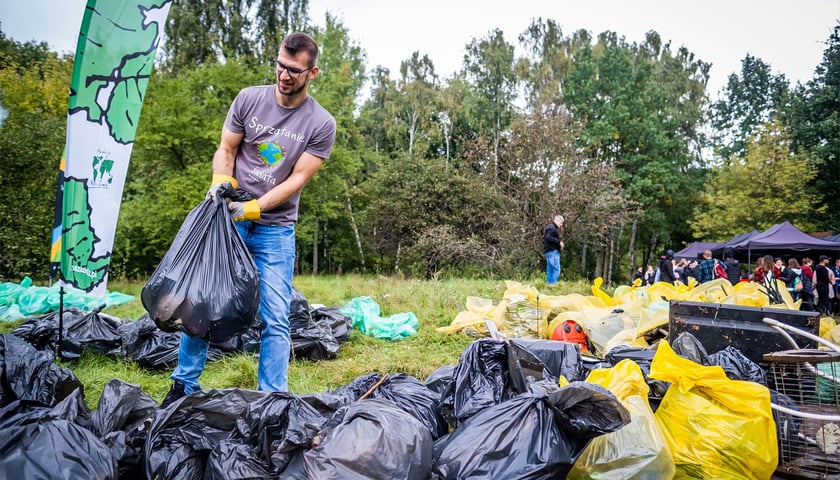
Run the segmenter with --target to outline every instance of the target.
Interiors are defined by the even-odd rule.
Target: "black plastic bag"
[[[143,367],[153,369],[162,369],[172,367],[177,363],[178,353],[180,345],[180,332],[165,332],[159,329],[147,314],[135,321],[127,321],[117,330],[122,339],[122,352],[123,356],[136,362]]]
[[[757,364],[744,355],[739,349],[730,345],[723,349],[709,356],[709,360],[711,364],[721,366],[724,370],[728,378],[733,380],[752,381],[767,386],[766,372]]]
[[[0,407],[16,400],[34,400],[46,405],[55,405],[77,389],[84,389],[81,382],[69,369],[53,364],[53,352],[37,350],[24,340],[13,335],[3,334],[0,338]]]
[[[169,249],[141,292],[142,303],[158,326],[165,331],[180,330],[192,336],[215,342],[223,342],[244,331],[258,321],[259,285],[258,270],[235,226],[222,196],[217,194],[215,200],[209,199],[202,202],[189,213]]]
[[[355,403],[339,411],[327,430],[320,444],[304,453],[305,468],[310,478],[337,480],[424,480],[428,479],[432,458],[433,441],[427,427],[423,426],[415,417],[386,399],[367,399]]]
[[[118,478],[117,462],[107,445],[86,427],[89,423],[90,412],[84,403],[80,388],[53,407],[32,401],[15,401],[0,410],[0,478],[18,478],[50,480],[60,478],[77,478],[111,480]]]
[[[582,361],[579,346],[570,343],[551,340],[517,339],[511,339],[512,342],[526,349],[539,358],[553,376],[559,378],[561,375],[571,382],[585,379],[585,371],[582,365]]]
[[[370,398],[381,398],[389,400],[419,420],[429,430],[433,441],[447,433],[448,425],[438,413],[440,394],[433,391],[417,379],[403,373],[388,376],[382,384],[371,393]]]
[[[619,429],[631,421],[629,413],[611,393],[599,386],[582,382],[574,382],[548,395],[524,394],[480,411],[462,423],[458,428],[435,443],[435,457],[431,478],[435,480],[476,478],[497,479],[564,479],[579,456],[593,438]]]
[[[229,439],[236,427],[236,423],[251,402],[268,395],[266,392],[241,389],[213,389],[200,391],[177,400],[164,409],[158,410],[149,429],[145,450],[146,477],[160,479],[204,478],[210,454],[222,441]]]
[[[131,385],[116,378],[107,382],[99,399],[98,406],[91,416],[90,429],[108,446],[117,462],[120,480],[138,479],[142,478],[143,460],[147,432],[146,424],[154,415],[158,408],[157,402],[144,392],[139,385]]]
[[[440,413],[450,426],[454,427],[476,413],[527,391],[530,383],[547,379],[556,384],[557,379],[552,377],[542,362],[533,354],[514,343],[490,339],[480,339],[471,343],[462,353],[453,374],[453,379],[441,396]]]

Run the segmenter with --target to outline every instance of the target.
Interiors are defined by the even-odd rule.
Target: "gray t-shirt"
[[[309,95],[301,105],[293,109],[284,108],[277,103],[274,93],[275,85],[246,87],[240,91],[230,108],[224,126],[234,133],[245,133],[236,155],[233,175],[239,183],[240,187],[259,197],[287,179],[297,161],[304,152],[323,159],[328,158],[334,144],[336,129],[335,119]],[[297,219],[300,192],[272,210],[262,212],[259,224],[292,225]]]

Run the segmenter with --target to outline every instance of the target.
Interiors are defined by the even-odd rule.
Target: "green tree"
[[[708,64],[697,59],[685,47],[672,52],[669,44],[663,44],[658,34],[650,31],[642,44],[629,44],[612,31],[598,35],[598,42],[592,46],[583,45],[578,49],[564,88],[564,100],[567,107],[584,126],[580,137],[581,145],[592,160],[612,166],[628,199],[638,206],[639,215],[632,219],[634,224],[630,231],[649,239],[651,252],[659,242],[668,244],[689,235],[686,220],[690,214],[696,193],[702,184],[700,148],[703,140],[699,133],[705,101],[704,86],[708,77]],[[635,246],[635,238],[631,237],[628,243]]]
[[[72,74],[72,62],[66,58],[58,58],[55,54],[39,55],[44,52],[30,43],[7,42],[3,44],[2,63],[0,70],[0,104],[5,111],[5,117],[0,124],[0,189],[8,194],[4,215],[0,219],[0,279],[15,281],[26,275],[39,279],[47,278],[49,271],[50,242],[57,186],[59,160],[63,150],[70,78]]]
[[[254,23],[257,31],[257,51],[260,58],[273,60],[276,56],[280,42],[286,35],[295,31],[305,31],[308,27],[308,0],[284,0],[280,1],[264,0],[258,0]]]
[[[808,186],[817,174],[817,169],[808,155],[803,153],[791,154],[790,140],[781,123],[777,121],[760,127],[747,143],[747,151],[743,157],[733,155],[728,162],[715,167],[690,223],[695,238],[711,241],[723,241],[743,232],[755,229],[762,230],[782,221],[789,220],[794,221],[801,230],[813,230],[814,226],[802,213],[813,210],[813,206],[819,197]],[[824,211],[824,207],[817,209],[817,213]]]
[[[810,210],[812,222],[820,229],[840,232],[840,184],[837,179],[840,168],[840,24],[838,24],[828,39],[821,63],[816,68],[815,77],[797,90],[788,121],[792,134],[792,148],[797,149],[803,148],[811,152],[819,172],[813,180],[813,184],[819,196],[818,204],[825,207],[824,212],[814,216],[814,210]],[[810,211],[802,211],[806,214]]]
[[[760,59],[748,54],[742,61],[740,75],[733,74],[729,76],[721,98],[712,104],[710,124],[714,133],[713,138],[717,153],[722,159],[728,159],[733,155],[743,156],[746,151],[748,141],[760,126],[783,114],[789,102],[789,85],[784,75],[772,75],[771,66]]]
[[[176,73],[183,69],[190,69],[198,65],[210,64],[230,60],[248,61],[253,62],[257,57],[253,45],[253,39],[246,34],[251,30],[251,21],[247,15],[253,0],[180,0],[172,3],[166,23],[165,40],[162,44],[160,62],[166,71]]]
[[[477,101],[470,113],[479,131],[491,138],[493,146],[492,156],[489,160],[490,165],[485,167],[489,177],[495,181],[498,177],[499,150],[504,130],[508,127],[513,116],[518,80],[515,71],[514,46],[507,42],[502,31],[495,28],[486,38],[472,40],[466,47],[466,53],[464,57],[464,70],[465,78],[476,92]]]

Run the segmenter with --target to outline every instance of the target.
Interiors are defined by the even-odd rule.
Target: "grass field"
[[[404,312],[414,312],[420,323],[417,336],[397,341],[378,340],[354,330],[348,342],[341,344],[337,359],[315,362],[304,360],[291,360],[289,376],[289,391],[300,394],[322,392],[344,385],[359,376],[371,372],[383,374],[406,373],[423,380],[439,366],[456,363],[462,351],[473,339],[460,334],[445,334],[437,331],[437,327],[448,326],[459,311],[464,310],[467,296],[477,296],[498,302],[506,289],[504,280],[469,279],[421,280],[392,277],[351,275],[331,276],[314,276],[300,275],[295,277],[294,285],[312,305],[340,306],[359,296],[369,296],[380,305],[382,317]],[[171,386],[170,370],[158,371],[147,370],[130,361],[85,353],[78,361],[61,363],[73,371],[85,386],[85,402],[94,409],[106,382],[115,378],[141,386],[144,391],[160,402]],[[226,357],[208,364],[200,380],[202,388],[256,388],[257,356],[250,354],[239,354]],[[139,299],[143,283],[112,281],[108,289],[135,296],[135,301],[108,309],[104,312],[127,320],[135,320],[146,313]],[[587,293],[591,285],[584,282],[567,282],[548,290],[542,279],[518,279],[550,294]],[[0,332],[8,334],[19,322],[0,324]]]

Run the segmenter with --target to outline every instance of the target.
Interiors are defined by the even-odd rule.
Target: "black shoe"
[[[175,380],[170,390],[167,395],[161,403],[159,408],[165,408],[179,399],[187,395],[185,392],[185,384],[179,380]]]

